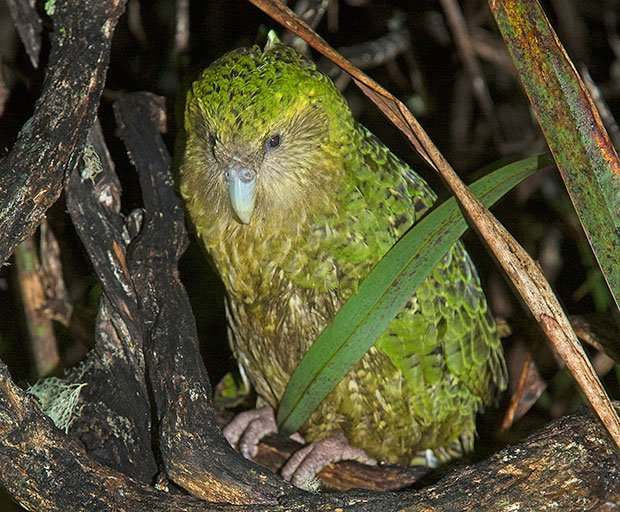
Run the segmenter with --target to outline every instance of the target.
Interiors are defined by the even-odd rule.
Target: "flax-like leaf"
[[[620,160],[602,123],[598,110],[540,6],[536,0],[490,0],[489,4],[518,72],[581,223],[616,303],[616,308],[620,303]]]
[[[321,334],[302,360],[289,381],[278,410],[278,422],[282,432],[290,433],[299,429],[320,403],[373,344],[405,305],[417,287],[430,273],[439,261],[467,229],[467,224],[455,199],[450,198],[427,214],[401,238],[379,262],[360,285],[357,293],[350,297],[335,316],[333,321]],[[549,156],[538,156],[507,165],[482,178],[472,185],[471,189],[487,207],[492,205],[516,185],[541,167],[550,163]]]

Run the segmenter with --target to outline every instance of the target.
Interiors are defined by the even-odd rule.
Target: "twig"
[[[21,40],[31,61],[32,66],[37,69],[41,47],[41,40],[42,24],[37,12],[35,3],[27,0],[7,0],[8,7]]]
[[[294,9],[295,13],[303,19],[311,28],[316,28],[323,17],[331,0],[298,0]],[[295,35],[294,32],[286,31],[282,39],[283,43],[293,47],[302,53],[307,54],[308,48],[307,43]]]
[[[175,27],[174,50],[176,54],[182,54],[187,51],[189,43],[189,0],[176,0],[175,11]]]
[[[440,0],[442,7],[447,18],[448,23],[453,35],[454,41],[470,79],[471,85],[479,105],[483,112],[489,124],[491,135],[497,146],[500,146],[504,139],[501,128],[495,110],[494,103],[489,92],[487,84],[475,54],[474,47],[464,16],[456,0]]]
[[[375,40],[369,41],[347,47],[342,47],[338,49],[339,53],[353,64],[361,69],[373,68],[393,59],[400,54],[410,49],[410,35],[408,31],[404,29],[400,29],[391,32]],[[328,59],[324,57],[317,65],[320,70],[329,76],[333,78],[341,72],[337,65]]]
[[[594,82],[586,66],[582,66],[581,69],[580,74],[595,104],[601,115],[604,124],[608,131],[614,146],[618,150],[620,150],[620,128],[616,120],[600,90]]]
[[[42,311],[48,319],[57,321],[65,326],[69,325],[73,310],[64,281],[61,259],[60,248],[57,240],[47,221],[43,221],[40,228],[41,280],[44,291],[45,300],[42,306]]]
[[[608,312],[606,313],[597,313],[586,315],[571,315],[570,320],[574,330],[579,338],[586,343],[615,360],[617,364],[620,364],[620,349],[618,345],[618,339],[620,339],[620,315],[615,312]]]
[[[527,351],[520,371],[517,387],[510,398],[510,403],[505,412],[501,427],[501,430],[507,430],[530,409],[547,387],[547,383],[542,378],[530,351]]]
[[[53,372],[59,365],[60,359],[52,322],[44,313],[45,293],[41,277],[41,268],[34,239],[30,237],[17,246],[15,253],[15,259],[17,271],[17,277],[21,294],[33,360],[37,376],[46,376]]]

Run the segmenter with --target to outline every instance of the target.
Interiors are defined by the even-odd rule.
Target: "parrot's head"
[[[181,193],[185,198],[195,222],[218,222],[237,229],[250,225],[296,222],[329,198],[333,188],[342,177],[342,161],[350,151],[352,115],[346,103],[329,78],[317,71],[314,65],[295,50],[276,42],[268,44],[264,50],[257,47],[238,49],[223,56],[206,69],[188,92],[185,113],[185,143],[180,170],[182,176]]]

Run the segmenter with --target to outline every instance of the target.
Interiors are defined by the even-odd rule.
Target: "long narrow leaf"
[[[537,1],[533,0],[489,0],[489,4],[518,71],[522,82],[585,232],[618,307],[620,303],[620,160],[603,125],[599,114],[581,79]]]
[[[295,432],[307,419],[326,396],[374,343],[405,305],[417,287],[464,232],[468,228],[455,199],[451,198],[433,210],[405,234],[379,262],[360,285],[357,293],[348,299],[337,314],[330,326],[325,329],[301,361],[288,384],[278,410],[278,422],[282,432]],[[492,205],[517,184],[550,161],[549,156],[540,156],[513,163],[486,176],[472,185],[471,189],[486,206]]]

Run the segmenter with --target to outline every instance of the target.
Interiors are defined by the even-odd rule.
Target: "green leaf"
[[[299,429],[321,402],[372,345],[406,304],[418,286],[465,231],[467,224],[455,199],[450,198],[427,214],[401,238],[379,262],[360,285],[357,293],[350,297],[335,316],[333,322],[323,331],[298,365],[288,384],[278,409],[278,423],[282,432],[290,433]],[[552,161],[547,154],[510,164],[482,178],[472,185],[471,189],[487,207],[492,205],[525,178]]]
[[[620,304],[620,161],[604,127],[597,109],[574,66],[536,0],[489,0],[489,4],[518,72],[586,235],[616,303],[617,308]]]

